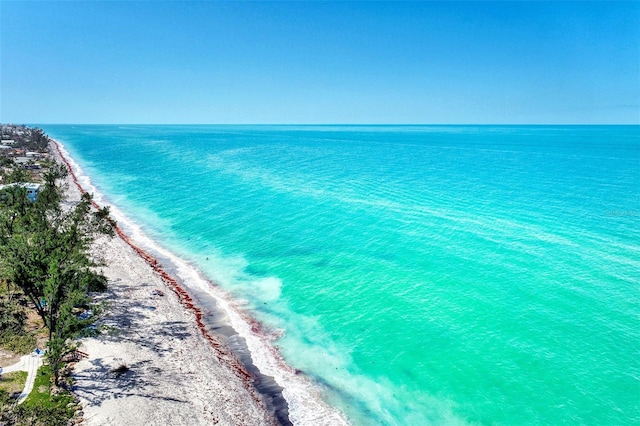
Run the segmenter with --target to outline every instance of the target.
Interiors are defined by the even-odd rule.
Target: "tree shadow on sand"
[[[152,293],[155,287],[147,283],[129,284],[122,286],[120,280],[110,282],[110,286],[115,284],[115,288],[99,295],[97,299],[105,303],[107,310],[98,323],[105,330],[96,338],[103,343],[118,343],[127,342],[139,347],[141,351],[149,350],[159,357],[169,356],[179,346],[181,341],[193,336],[193,329],[187,321],[162,321],[154,312],[158,303],[163,303],[162,298],[167,296]],[[184,403],[188,401],[168,395],[158,395],[158,384],[167,389],[178,389],[180,384],[176,375],[165,375],[161,367],[162,363],[155,362],[151,359],[134,361],[123,359],[103,357],[89,360],[90,367],[73,373],[76,383],[73,390],[78,396],[87,400],[90,405],[99,405],[107,399],[135,396]],[[148,298],[139,298],[139,292],[149,294]],[[134,292],[138,292],[138,297],[129,297]]]
[[[122,363],[115,365],[107,365],[103,359],[90,360],[91,367],[74,375],[76,379],[83,383],[82,387],[74,386],[73,391],[80,397],[88,401],[90,405],[100,405],[107,399],[135,396],[174,402],[185,403],[189,401],[170,396],[161,396],[155,392],[149,392],[149,388],[155,388],[160,383],[172,385],[170,378],[163,376],[162,369],[150,365],[151,361],[147,360],[140,361],[130,364]],[[179,382],[174,379],[176,387]]]
[[[173,352],[178,345],[177,341],[184,340],[192,335],[188,322],[182,321],[166,321],[159,324],[155,324],[151,326],[138,327],[134,326],[125,328],[115,327],[108,332],[99,337],[100,341],[117,343],[125,341],[139,346],[142,348],[147,348],[155,352],[158,356],[163,357]],[[135,313],[130,315],[136,316]]]
[[[145,283],[135,285],[129,285],[124,292],[141,290],[150,294],[148,299],[122,297],[127,295],[110,292],[102,299],[108,306],[107,312],[98,323],[107,331],[99,336],[99,340],[106,342],[118,342],[127,341],[155,351],[160,357],[172,352],[178,341],[187,339],[193,335],[193,329],[187,321],[166,321],[158,322],[157,318],[152,318],[152,314],[156,309],[156,305],[164,296],[156,296],[152,295],[153,286]],[[117,293],[123,293],[122,289]]]

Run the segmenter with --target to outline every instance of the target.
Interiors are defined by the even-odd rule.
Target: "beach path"
[[[18,404],[21,404],[27,397],[33,389],[38,368],[43,364],[42,356],[33,353],[31,354],[22,356],[18,362],[12,365],[0,369],[0,375],[18,371],[27,371],[28,375],[25,384],[25,386],[18,399]]]

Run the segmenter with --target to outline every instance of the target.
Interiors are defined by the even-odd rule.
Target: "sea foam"
[[[323,399],[323,389],[286,364],[276,348],[272,346],[273,334],[259,332],[263,329],[256,326],[256,320],[242,309],[242,303],[232,298],[229,294],[206,278],[193,265],[163,247],[159,243],[147,236],[141,226],[130,219],[116,205],[110,204],[108,199],[94,185],[91,179],[69,153],[63,144],[56,140],[62,154],[70,163],[81,186],[92,195],[98,205],[109,207],[111,215],[130,238],[140,247],[166,261],[170,262],[170,267],[174,270],[182,285],[191,290],[196,289],[208,293],[215,301],[216,305],[224,314],[233,328],[245,341],[254,364],[263,374],[273,377],[279,385],[284,388],[282,392],[289,406],[289,418],[294,424],[335,425],[345,425],[349,424],[343,413],[328,405]],[[266,300],[276,300],[279,296],[281,283],[277,278],[271,277],[263,279],[256,283],[260,288],[262,297]],[[239,265],[235,264],[234,273]],[[226,263],[220,260],[219,264]]]

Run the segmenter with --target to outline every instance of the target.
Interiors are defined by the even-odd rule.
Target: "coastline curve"
[[[194,315],[196,324],[203,336],[215,351],[217,359],[232,370],[248,388],[257,390],[269,408],[273,413],[279,425],[291,425],[288,415],[288,406],[281,393],[279,395],[271,393],[265,395],[265,388],[259,384],[270,381],[259,372],[255,366],[239,360],[235,357],[231,357],[223,351],[223,346],[209,331],[203,320],[204,314],[187,291],[180,286],[179,282],[163,269],[162,265],[157,259],[134,243],[128,235],[113,221],[114,232],[151,267],[172,290],[177,296],[181,304]],[[59,156],[67,168],[74,183],[82,195],[87,192],[80,183],[70,163],[62,151],[58,142],[53,141]],[[96,210],[102,208],[92,199],[91,203]]]

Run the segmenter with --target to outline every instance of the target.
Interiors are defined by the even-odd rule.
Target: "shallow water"
[[[640,421],[640,242],[640,126],[55,126],[42,127],[65,146],[106,199],[142,227],[147,235],[189,262],[245,304],[245,308],[281,338],[274,342],[289,365],[305,372],[326,389],[326,398],[357,424],[560,424],[632,424]]]

